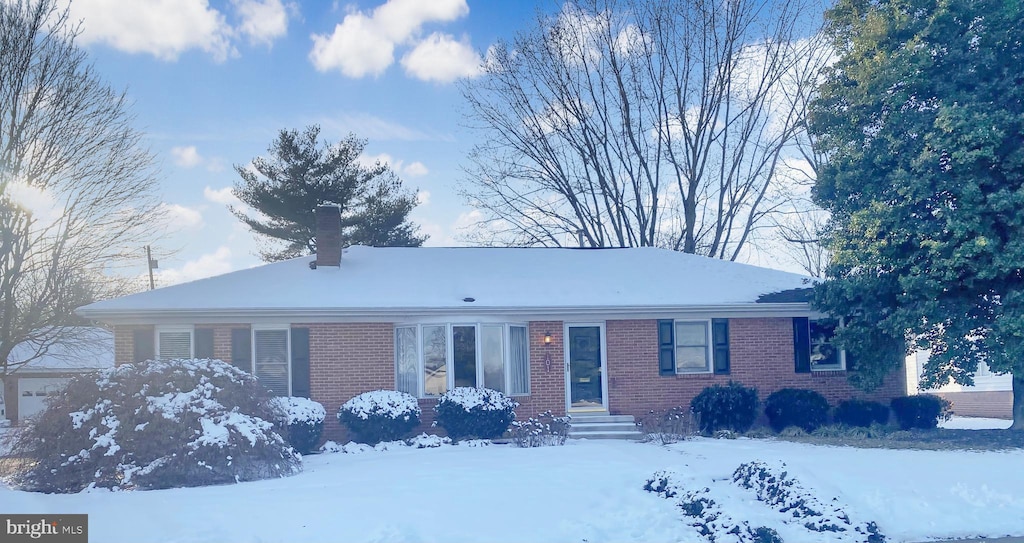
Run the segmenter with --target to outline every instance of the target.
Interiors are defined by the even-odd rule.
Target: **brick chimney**
[[[316,267],[331,266],[340,267],[341,253],[341,240],[340,207],[336,204],[321,204],[315,209],[316,227],[316,244],[317,250]]]

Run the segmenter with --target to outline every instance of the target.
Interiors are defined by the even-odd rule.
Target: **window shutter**
[[[857,357],[853,353],[848,350],[844,351],[845,368],[843,368],[847,371],[854,371],[858,368],[856,368]]]
[[[810,342],[809,319],[805,317],[798,317],[793,318],[794,338],[795,373],[811,373],[810,350]]]
[[[155,346],[154,331],[150,329],[137,329],[133,331],[133,357],[132,361],[136,363],[146,361],[155,358]]]
[[[231,330],[231,363],[238,368],[248,373],[253,373],[251,354],[251,343],[250,330],[247,328],[236,328]]]
[[[292,396],[310,398],[310,353],[309,328],[291,328],[291,353],[292,375]]]
[[[712,324],[714,371],[715,374],[726,374],[730,373],[730,359],[729,344],[728,319],[713,319]]]
[[[196,328],[194,331],[194,350],[195,358],[206,359],[210,359],[214,358],[214,332],[212,328]]]
[[[673,375],[675,372],[675,363],[674,356],[675,352],[674,337],[674,321],[670,319],[658,321],[659,375]]]

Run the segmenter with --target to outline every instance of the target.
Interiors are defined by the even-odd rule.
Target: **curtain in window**
[[[505,392],[505,376],[503,338],[503,325],[481,325],[481,354],[484,379],[484,387],[499,391]]]
[[[255,330],[254,334],[255,342],[255,375],[263,386],[270,390],[273,395],[280,396],[286,396],[290,394],[289,388],[287,330]]]
[[[159,358],[165,360],[186,358],[191,358],[191,331],[161,331],[159,334]]]
[[[418,385],[418,369],[417,336],[415,327],[401,327],[396,329],[396,366],[397,390],[416,396],[419,396]]]
[[[424,395],[441,395],[447,391],[447,327],[443,325],[435,326],[426,326],[422,326],[422,343],[424,378]]]
[[[529,374],[528,339],[527,328],[523,326],[510,326],[509,349],[510,350],[508,394],[529,394]]]

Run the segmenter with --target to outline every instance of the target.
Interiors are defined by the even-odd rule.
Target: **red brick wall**
[[[729,319],[731,373],[727,375],[700,374],[661,376],[658,371],[657,320],[630,320],[608,321],[606,325],[610,412],[614,414],[630,414],[639,417],[653,409],[665,409],[677,406],[688,406],[692,398],[707,386],[726,383],[731,380],[757,388],[761,400],[780,388],[803,388],[816,390],[825,396],[833,405],[842,399],[860,397],[885,401],[894,396],[905,395],[904,371],[892,372],[880,389],[870,393],[859,391],[847,383],[847,372],[827,372],[795,373],[792,320],[788,318]]]
[[[323,438],[338,441],[345,440],[343,428],[336,417],[339,407],[346,401],[363,392],[381,389],[395,389],[394,366],[394,326],[390,323],[338,323],[302,325],[310,328],[310,366],[312,399],[324,405],[327,413]]]
[[[115,363],[117,365],[133,362],[134,352],[134,343],[133,338],[134,330],[141,329],[147,330],[152,334],[154,330],[154,326],[150,325],[118,325],[114,327],[114,341]]]
[[[958,416],[1012,419],[1012,391],[981,391],[938,393],[936,394],[952,402],[952,411]]]

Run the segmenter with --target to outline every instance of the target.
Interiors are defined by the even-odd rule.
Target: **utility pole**
[[[153,272],[154,268],[158,268],[158,261],[152,259],[151,253],[151,249],[149,245],[146,246],[147,263],[149,275],[150,291],[155,289],[154,277]]]

